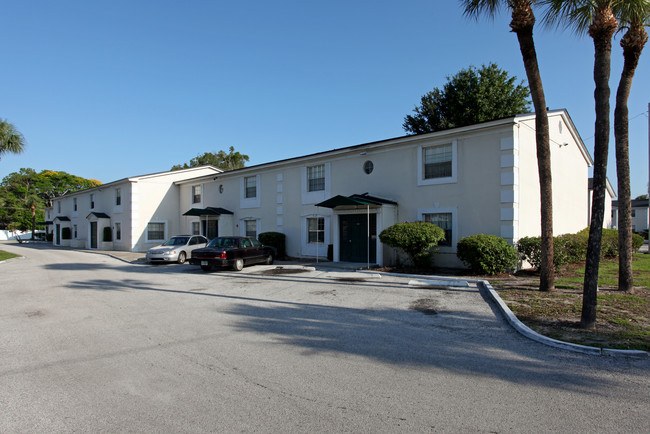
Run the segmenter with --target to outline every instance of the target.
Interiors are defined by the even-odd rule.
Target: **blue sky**
[[[463,16],[458,1],[403,0],[396,1],[250,1],[230,2],[201,0],[55,1],[5,2],[0,37],[3,42],[0,76],[0,117],[9,120],[25,135],[28,145],[23,155],[5,155],[0,162],[0,178],[23,167],[58,170],[106,182],[132,176],[163,171],[201,154],[231,147],[251,156],[250,165],[405,135],[401,123],[426,92],[445,83],[447,77],[468,66],[494,62],[522,80],[526,79],[516,38],[509,30],[507,14],[477,22]],[[594,123],[593,88],[593,46],[589,38],[575,36],[572,32],[539,27],[534,35],[549,108],[567,108],[592,155]],[[630,144],[633,197],[648,192],[648,104],[650,100],[650,51],[641,57],[630,98]],[[612,126],[614,97],[622,65],[622,54],[616,39],[612,59]],[[616,187],[614,151],[612,135],[608,176]]]

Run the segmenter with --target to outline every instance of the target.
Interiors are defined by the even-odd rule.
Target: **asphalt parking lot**
[[[353,282],[337,271],[316,269],[296,274],[263,274],[269,267],[255,266],[238,273],[229,271],[206,273],[190,265],[149,266],[102,255],[17,244],[0,244],[0,249],[20,254],[24,257],[1,263],[0,368],[0,432],[180,431],[185,432],[389,432],[402,431],[425,432],[569,432],[646,432],[649,419],[650,365],[648,360],[619,359],[566,352],[532,342],[512,330],[476,287],[427,289],[410,286],[409,279],[388,276]]]

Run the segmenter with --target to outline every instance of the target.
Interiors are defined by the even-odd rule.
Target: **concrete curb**
[[[501,298],[488,281],[459,278],[454,278],[439,276],[429,276],[379,272],[375,271],[375,273],[384,274],[394,276],[418,279],[420,282],[424,280],[432,280],[436,286],[448,282],[456,281],[476,283],[477,287],[484,290],[499,309],[511,327],[524,336],[539,343],[556,348],[576,352],[593,355],[616,357],[641,358],[646,358],[650,357],[650,353],[638,350],[623,350],[602,348],[580,345],[557,340],[544,336],[532,330],[520,321]],[[464,283],[459,284],[450,284],[451,287],[458,287]],[[364,270],[357,271],[363,273],[369,272]],[[416,286],[424,287],[421,284]]]
[[[509,324],[518,332],[530,339],[548,346],[581,353],[596,355],[618,357],[645,358],[650,357],[650,353],[638,350],[623,350],[602,348],[580,345],[556,340],[539,334],[528,327],[518,319],[487,281],[477,281],[477,286],[485,290],[489,296],[499,308]]]

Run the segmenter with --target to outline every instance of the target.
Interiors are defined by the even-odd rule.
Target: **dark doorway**
[[[368,214],[349,214],[347,215],[339,215],[339,241],[340,245],[339,260],[343,262],[365,262],[376,263],[376,232],[377,228],[376,221],[376,214],[369,214],[370,232],[370,248],[368,253]]]
[[[97,222],[90,222],[90,247],[94,249],[98,248],[97,231]]]
[[[202,223],[202,229],[204,236],[210,240],[214,238],[218,237],[218,221],[219,220],[216,219],[212,220],[203,220]]]

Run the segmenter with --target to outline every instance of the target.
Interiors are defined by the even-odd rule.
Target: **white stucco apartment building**
[[[245,168],[207,177],[179,181],[181,231],[215,235],[256,235],[262,232],[276,231],[286,233],[287,253],[295,257],[325,257],[331,243],[333,260],[387,264],[395,261],[395,252],[380,243],[377,234],[396,222],[424,220],[433,222],[444,228],[448,237],[436,256],[437,265],[458,266],[455,244],[465,236],[481,233],[498,235],[513,243],[523,236],[540,235],[540,200],[535,142],[534,115],[520,116],[427,134],[409,136],[348,147]],[[554,193],[554,232],[559,234],[579,231],[588,225],[588,169],[593,161],[565,110],[549,112]]]
[[[381,243],[377,234],[394,223],[421,220],[433,222],[445,229],[447,238],[435,257],[436,265],[459,266],[455,247],[460,238],[480,233],[498,235],[513,243],[523,236],[538,236],[540,232],[540,200],[535,139],[535,115],[527,114],[428,134],[407,136],[343,148],[224,172],[208,167],[130,178],[66,196],[54,203],[54,225],[77,225],[77,236],[87,248],[95,248],[92,223],[96,221],[97,230],[108,224],[115,231],[118,222],[123,238],[115,238],[113,249],[143,251],[154,243],[177,233],[200,233],[210,237],[228,235],[258,235],[263,232],[283,232],[286,236],[287,254],[294,257],[326,257],[329,244],[333,260],[385,265],[396,262],[396,252]],[[549,112],[553,182],[554,231],[556,235],[580,231],[588,225],[589,209],[588,170],[593,161],[565,109]],[[135,206],[128,209],[115,205],[116,189]],[[92,209],[87,206],[92,194],[100,201]],[[71,211],[76,197],[78,210]]]
[[[222,170],[209,166],[131,177],[112,182],[90,189],[68,194],[53,201],[53,207],[46,210],[46,222],[53,228],[53,245],[69,245],[76,248],[143,251],[163,241],[171,234],[177,233],[181,230],[178,217],[179,201],[179,188],[174,182],[181,180],[209,174],[219,174]],[[110,227],[113,241],[109,244],[103,244],[103,235],[105,227]],[[69,228],[72,239],[66,240],[63,236],[64,228]]]
[[[632,228],[633,232],[641,232],[649,229],[650,225],[649,199],[633,199],[631,202],[631,206]],[[611,214],[612,218],[612,227],[617,228],[618,224],[618,201],[612,201],[612,210]]]

